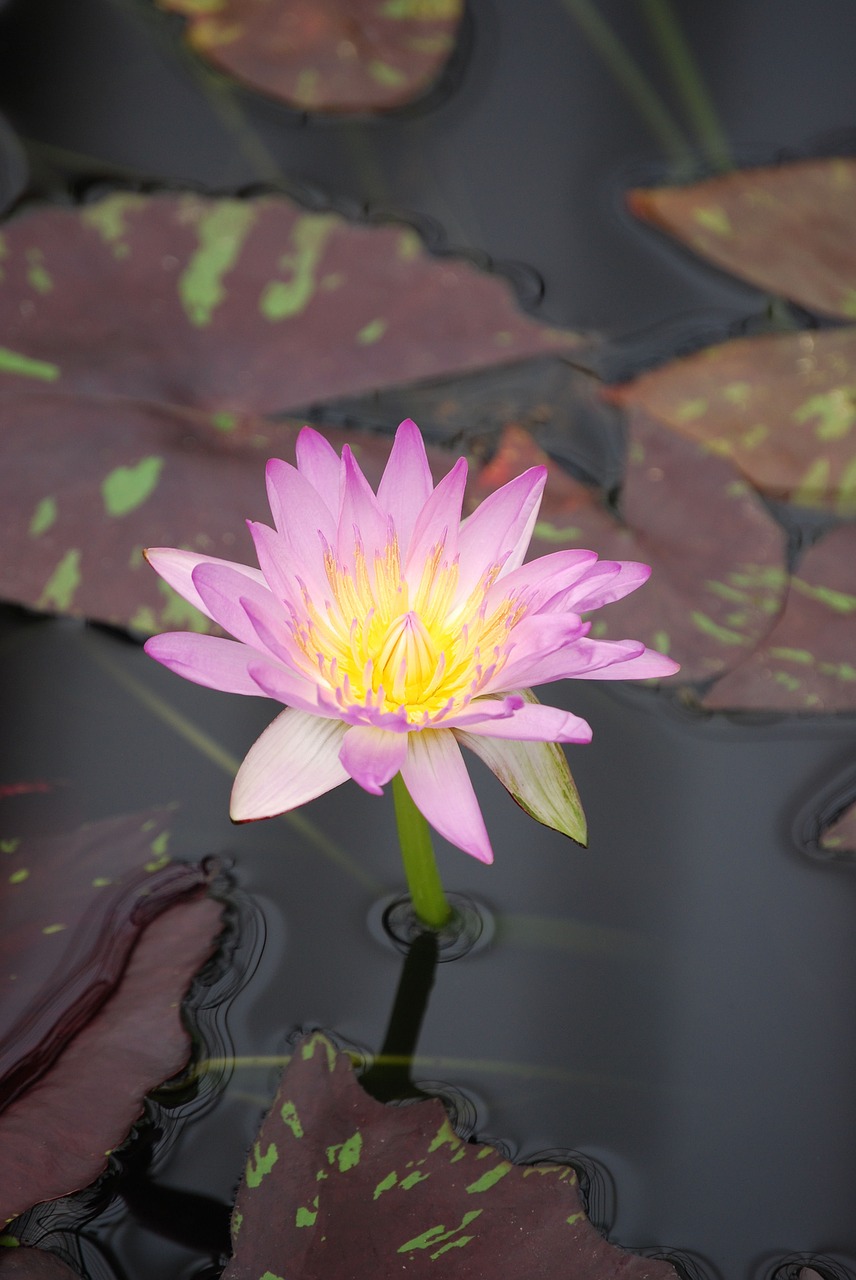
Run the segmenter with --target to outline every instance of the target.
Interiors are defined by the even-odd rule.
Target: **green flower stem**
[[[419,920],[430,929],[441,929],[448,921],[452,913],[443,889],[436,863],[428,823],[413,801],[400,774],[393,779],[393,794],[399,839],[404,867],[413,906]]]

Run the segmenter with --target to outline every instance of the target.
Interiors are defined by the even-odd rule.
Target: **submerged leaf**
[[[739,666],[716,684],[703,701],[705,706],[715,709],[764,709],[811,712],[856,711],[856,525],[845,524],[823,537],[805,553],[791,578],[784,611],[761,646]]]
[[[199,54],[219,69],[259,91],[301,109],[312,111],[378,111],[401,107],[425,93],[438,77],[452,51],[463,14],[463,0],[286,0],[205,0],[158,0],[160,7],[188,17],[187,41]]]
[[[670,362],[606,393],[608,399],[628,408],[641,408],[672,429],[701,443],[708,451],[733,460],[750,482],[766,494],[802,505],[833,510],[845,516],[856,512],[856,328],[737,339]]]
[[[361,1089],[346,1055],[338,1053],[324,1037],[317,1034],[299,1043],[249,1158],[232,1220],[234,1254],[222,1280],[254,1280],[288,1276],[290,1280],[355,1280],[369,1274],[373,1280],[436,1276],[438,1260],[444,1277],[525,1276],[529,1280],[565,1275],[587,1280],[677,1280],[673,1268],[666,1262],[637,1257],[607,1242],[587,1220],[573,1169],[558,1165],[514,1166],[490,1146],[464,1142],[454,1133],[439,1099],[402,1106],[382,1106]]]
[[[856,319],[856,159],[838,157],[732,172],[686,187],[634,190],[627,199],[634,214],[675,236],[686,245],[721,268],[743,278],[765,291],[794,300],[810,310],[847,319]]]

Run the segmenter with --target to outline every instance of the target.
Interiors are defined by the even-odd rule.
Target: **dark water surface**
[[[591,825],[587,853],[527,819],[476,761],[472,766],[497,856],[491,869],[448,847],[438,852],[446,886],[484,903],[496,929],[490,945],[438,968],[413,1076],[460,1092],[461,1119],[523,1160],[546,1152],[572,1158],[591,1173],[591,1214],[618,1243],[680,1258],[687,1277],[769,1280],[795,1255],[812,1257],[824,1278],[856,1277],[856,1056],[854,868],[814,857],[803,843],[819,798],[853,761],[854,718],[702,716],[647,690],[569,682],[550,697],[592,721],[595,743],[569,752]],[[392,120],[313,123],[245,93],[241,107],[284,175],[354,212],[393,210],[435,222],[444,243],[527,265],[515,278],[532,304],[543,280],[542,317],[612,336],[614,366],[629,366],[761,321],[765,300],[631,225],[620,204],[626,185],[667,173],[664,158],[561,3],[477,0],[471,7],[465,53],[431,101]],[[214,853],[233,863],[243,934],[229,981],[257,966],[221,1009],[199,1012],[207,1053],[286,1054],[295,1027],[323,1026],[368,1056],[381,1046],[403,959],[369,922],[379,900],[401,887],[392,806],[349,785],[301,810],[345,857],[321,851],[286,819],[234,829],[227,818],[230,777],[143,706],[126,684],[133,677],[239,758],[271,717],[268,704],[196,689],[154,666],[136,646],[103,630],[0,613],[1,778],[63,779],[56,805],[70,823],[179,800],[173,847],[192,860]],[[153,179],[231,190],[263,178],[179,60],[143,0],[13,0],[0,17],[0,104],[20,133],[83,158],[42,150],[42,187],[56,192],[60,177],[102,175],[106,165]],[[855,9],[848,3],[736,0],[716,5],[675,4],[740,160],[853,149]],[[90,1276],[174,1280],[211,1275],[246,1150],[274,1088],[276,1068],[236,1066],[225,1088],[155,1113],[166,1134],[147,1174],[144,1133],[131,1149],[124,1185],[131,1210],[115,1199],[87,1227],[83,1253]],[[600,5],[651,77],[663,83],[638,4]]]

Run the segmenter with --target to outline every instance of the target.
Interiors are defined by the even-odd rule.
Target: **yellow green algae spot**
[[[188,15],[207,15],[221,12],[226,6],[227,0],[179,0],[179,4],[175,6],[179,11]]]
[[[381,318],[375,318],[360,329],[356,336],[357,342],[361,345],[371,345],[377,342],[384,334],[387,328],[387,321]]]
[[[160,593],[164,598],[166,602],[161,610],[161,625],[166,628],[180,627],[201,633],[208,632],[210,624],[207,618],[197,609],[187,602],[162,579],[157,579],[157,586]]]
[[[374,81],[383,86],[393,88],[403,87],[408,83],[406,74],[399,69],[375,58],[367,66],[368,73]]]
[[[70,549],[54,570],[44,587],[38,602],[38,608],[54,607],[60,610],[68,609],[72,603],[76,591],[81,580],[80,565],[81,553],[79,549]]]
[[[839,301],[838,308],[842,314],[849,318],[856,318],[856,288],[849,286],[844,291]]]
[[[140,507],[151,495],[157,486],[164,462],[162,457],[150,456],[142,459],[132,467],[121,466],[116,468],[102,480],[101,491],[105,510],[108,515],[114,517],[121,517]]]
[[[373,1192],[373,1200],[377,1200],[384,1192],[396,1185],[397,1179],[397,1175],[394,1170],[378,1183]]]
[[[49,496],[39,501],[32,516],[29,527],[29,535],[34,538],[42,535],[54,524],[57,518],[57,503],[55,497]]]
[[[746,432],[740,437],[740,442],[743,447],[750,450],[758,447],[770,436],[770,429],[764,424],[755,424]]]
[[[446,1240],[462,1231],[484,1211],[474,1210],[465,1213],[459,1225],[450,1229],[446,1228],[443,1223],[429,1228],[420,1235],[408,1241],[397,1249],[397,1253],[403,1253],[417,1249],[425,1249],[430,1248],[442,1241]],[[465,1237],[462,1243],[467,1241],[473,1237]],[[436,1254],[431,1257],[439,1256]]]
[[[57,933],[66,929],[68,925],[61,923],[55,923],[50,925],[43,927],[42,932],[45,935],[52,935]]]
[[[727,614],[725,620],[729,626],[738,629],[745,627],[748,621],[748,614],[744,611],[737,611]]]
[[[145,870],[151,872],[159,870],[164,866],[168,864],[170,860],[167,850],[170,832],[164,831],[152,841],[150,847],[154,857],[151,861],[147,862],[144,866]]]
[[[454,40],[450,33],[440,32],[433,35],[415,36],[405,39],[404,44],[406,48],[415,52],[431,56],[441,55],[451,50],[454,45]]]
[[[243,1214],[236,1210],[233,1214],[231,1221],[231,1231],[233,1236],[237,1236],[240,1231],[243,1221]]]
[[[465,1189],[467,1193],[472,1194],[482,1193],[490,1189],[511,1171],[512,1167],[511,1162],[501,1161],[491,1169],[487,1171],[476,1181],[468,1185]]]
[[[0,373],[8,373],[31,378],[47,382],[54,382],[60,377],[60,370],[57,365],[28,357],[4,347],[0,347]]]
[[[545,541],[555,543],[563,543],[577,539],[582,536],[582,529],[573,526],[559,527],[547,521],[538,521],[533,528],[533,536]]]
[[[327,240],[340,221],[335,215],[305,215],[297,220],[291,235],[293,251],[280,258],[280,267],[291,274],[288,281],[273,281],[264,288],[259,303],[261,314],[270,321],[276,322],[295,316],[304,310],[314,294],[316,272]]]
[[[321,278],[319,286],[322,291],[328,292],[332,292],[340,288],[345,282],[346,276],[341,272],[329,272]]]
[[[813,655],[807,650],[785,647],[775,647],[770,649],[770,655],[775,658],[789,661],[806,665],[813,665],[815,660]]]
[[[285,1278],[277,1275],[268,1270],[260,1277],[260,1280],[285,1280]]]
[[[112,882],[111,878],[103,877],[95,877],[92,882],[92,886],[97,888],[109,886]]]
[[[698,611],[692,611],[690,617],[697,628],[705,634],[723,644],[732,646],[749,644],[747,638],[738,633],[718,625],[706,615]]]
[[[455,1132],[447,1118],[445,1118],[428,1148],[428,1153],[431,1154],[445,1145],[449,1145],[453,1151],[457,1150],[462,1144],[460,1139]]]
[[[466,1150],[463,1146],[450,1158],[450,1163],[455,1163],[461,1160],[466,1158]]]
[[[298,1207],[295,1217],[295,1224],[298,1228],[312,1226],[316,1221],[319,1202],[319,1198],[317,1195],[312,1202],[312,1208],[308,1208],[303,1206]]]
[[[18,1238],[8,1234],[0,1235],[0,1247],[7,1248],[15,1248],[19,1247],[21,1242]]]
[[[322,1048],[326,1054],[328,1071],[332,1072],[335,1068],[337,1056],[337,1052],[333,1044],[324,1036],[320,1034],[316,1034],[306,1043],[302,1046],[301,1053],[303,1060],[309,1060],[314,1057],[316,1048]]]
[[[53,280],[44,265],[44,255],[41,249],[35,248],[26,249],[25,256],[28,264],[27,271],[27,279],[33,289],[40,294],[45,294],[51,292],[53,288]]]
[[[736,381],[725,385],[722,389],[722,395],[727,402],[738,407],[743,408],[747,407],[751,397],[751,386],[748,382],[742,381]]]
[[[422,251],[422,242],[418,234],[414,230],[406,229],[399,233],[397,241],[397,256],[404,261],[411,261],[419,257]]]
[[[797,679],[783,672],[776,672],[773,678],[775,682],[782,685],[790,692],[796,692],[801,686],[801,682]]]
[[[585,1220],[585,1216],[584,1212],[580,1211],[569,1216],[566,1220],[566,1225],[574,1225],[580,1221]]]
[[[294,96],[296,102],[305,107],[311,107],[315,105],[318,99],[318,94],[320,75],[316,68],[306,67],[300,70],[295,83]]]
[[[385,0],[381,10],[382,16],[389,18],[401,20],[439,21],[454,20],[461,15],[461,0]]]
[[[704,415],[708,408],[708,401],[702,397],[684,401],[676,407],[673,415],[676,422],[681,424],[687,422],[692,421]]]
[[[506,347],[511,345],[513,341],[513,334],[509,331],[497,331],[494,335],[493,339],[496,345],[503,347]]]
[[[830,463],[828,458],[817,458],[809,467],[804,474],[795,490],[791,494],[791,501],[798,505],[815,505],[830,486]]]
[[[604,621],[599,619],[593,623],[590,634],[595,638],[602,638],[606,636],[608,632],[608,624]]]
[[[256,1142],[253,1147],[253,1151],[247,1163],[245,1176],[247,1185],[252,1189],[258,1187],[263,1179],[271,1170],[278,1160],[278,1150],[274,1143],[269,1144],[265,1153],[261,1154],[260,1143]]]
[[[7,853],[12,853],[16,851],[20,844],[20,838],[14,838],[10,839],[0,840],[0,852]]]
[[[299,1139],[304,1136],[304,1131],[296,1109],[295,1104],[291,1101],[285,1101],[280,1112],[282,1121],[291,1131],[294,1137]]]
[[[654,648],[663,653],[668,654],[670,646],[670,637],[668,633],[662,630],[658,630],[652,636]]]
[[[211,415],[211,423],[216,429],[227,433],[233,431],[237,425],[239,420],[236,414],[224,411],[216,412]]]
[[[835,663],[824,662],[818,664],[818,669],[822,674],[832,676],[846,682],[851,682],[856,681],[856,669],[848,663],[835,664]]]
[[[632,440],[628,452],[628,461],[636,465],[641,465],[645,459],[645,449],[641,442]]]
[[[796,577],[791,580],[791,587],[801,594],[817,600],[836,612],[847,614],[856,611],[856,596],[821,586],[814,586]]]
[[[693,218],[699,226],[720,236],[727,237],[734,233],[726,211],[720,206],[712,205],[696,208],[693,212]]]
[[[399,1185],[402,1190],[408,1190],[422,1181],[427,1179],[431,1174],[423,1173],[416,1170],[402,1179]]]
[[[84,208],[79,212],[82,224],[95,230],[106,244],[113,246],[114,252],[127,247],[121,244],[127,230],[126,217],[132,211],[146,207],[150,202],[149,198],[141,195],[129,193],[119,193]]]
[[[202,328],[210,324],[215,309],[227,295],[222,280],[236,264],[245,240],[256,219],[256,209],[247,202],[224,199],[198,217],[197,230],[200,244],[178,281],[179,294],[185,311],[192,324]]]
[[[801,425],[815,418],[819,419],[815,433],[818,439],[825,441],[841,439],[849,433],[856,419],[856,387],[845,386],[835,388],[831,391],[814,395],[805,400],[792,414],[793,420]]]
[[[856,456],[844,467],[837,485],[837,496],[836,509],[840,515],[852,515],[856,510]]]
[[[30,873],[28,869],[22,868],[12,873],[8,878],[10,884],[19,884],[24,882],[28,878]]]
[[[326,1149],[327,1160],[330,1165],[337,1164],[339,1172],[346,1172],[355,1167],[359,1162],[362,1149],[362,1136],[358,1130],[354,1135],[343,1143],[330,1146]]]
[[[153,610],[148,606],[140,606],[129,620],[129,625],[130,629],[150,634],[154,634],[158,629],[158,625]]]

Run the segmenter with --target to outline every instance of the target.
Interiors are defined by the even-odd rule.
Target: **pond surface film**
[[[812,815],[853,762],[854,717],[704,715],[652,690],[575,681],[551,688],[551,701],[589,719],[595,741],[568,751],[590,825],[586,852],[528,819],[476,760],[469,760],[497,857],[490,869],[436,841],[445,886],[484,906],[490,940],[438,967],[418,1042],[412,1080],[449,1100],[462,1130],[499,1144],[514,1160],[571,1159],[584,1174],[592,1219],[621,1245],[671,1258],[690,1280],[795,1280],[798,1259],[812,1260],[823,1280],[856,1277],[856,1025],[853,1018],[856,882],[850,863],[816,858],[805,842]],[[0,14],[0,106],[19,133],[39,144],[36,187],[54,200],[110,174],[225,192],[272,180],[246,139],[256,138],[291,189],[350,214],[403,214],[434,240],[505,263],[523,298],[547,322],[605,333],[604,366],[613,377],[766,322],[767,300],[633,224],[621,205],[626,187],[668,179],[670,162],[581,32],[569,3],[477,0],[469,7],[463,52],[426,102],[387,119],[310,121],[247,92],[238,95],[244,123],[229,124],[222,102],[207,95],[144,0],[10,0]],[[194,688],[155,666],[134,643],[104,629],[2,609],[0,695],[5,726],[0,781],[40,777],[60,784],[49,800],[57,827],[178,800],[172,847],[183,858],[221,857],[236,885],[235,953],[218,980],[222,1006],[198,1010],[202,1055],[236,1057],[193,1097],[163,1095],[103,1190],[42,1213],[45,1243],[71,1244],[81,1220],[80,1268],[96,1280],[214,1280],[242,1165],[297,1029],[322,1027],[370,1061],[384,1042],[404,959],[378,926],[379,904],[403,889],[390,795],[378,801],[350,783],[286,819],[236,828],[227,820],[231,777],[145,706],[134,688],[154,693],[239,759],[271,717],[271,705]],[[739,163],[853,150],[855,14],[850,4],[738,1],[711,6],[674,4]],[[681,118],[637,5],[596,5]],[[555,450],[613,484],[621,448]],[[391,430],[399,418],[370,397],[346,412]],[[441,422],[420,422],[436,440]]]

